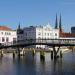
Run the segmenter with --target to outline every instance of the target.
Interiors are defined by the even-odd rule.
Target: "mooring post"
[[[59,46],[56,51],[57,58],[60,56],[59,52],[60,46]]]
[[[53,51],[51,51],[51,59],[53,59]]]
[[[3,57],[3,50],[1,50],[1,57]]]
[[[60,58],[62,58],[62,49],[60,52]]]
[[[72,53],[74,51],[74,47],[72,47]]]
[[[25,49],[23,47],[23,55],[25,55]]]
[[[45,55],[44,51],[40,51],[40,58],[41,60],[45,60]]]
[[[13,53],[13,59],[15,56],[15,50]]]
[[[35,53],[35,49],[32,50],[32,55],[34,56],[36,52]]]
[[[18,46],[17,50],[18,48],[18,56],[20,56],[20,50]]]
[[[56,46],[53,46],[53,51],[54,55],[53,56],[55,60],[57,57],[57,53],[55,47]]]

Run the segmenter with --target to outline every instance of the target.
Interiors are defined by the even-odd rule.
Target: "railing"
[[[9,42],[2,45],[6,46],[13,45],[22,44],[26,44],[39,43],[45,43],[49,44],[47,43],[52,44],[75,44],[75,39],[24,39],[26,40],[16,41],[15,43],[13,42]]]
[[[16,41],[15,45],[16,44],[24,44],[37,43],[50,43],[54,44],[52,43],[57,44],[75,44],[75,39],[24,39],[26,40]]]

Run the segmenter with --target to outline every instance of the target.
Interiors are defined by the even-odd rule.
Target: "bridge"
[[[69,39],[71,38],[67,39],[27,39],[19,41],[14,42],[16,43],[11,43],[5,44],[0,46],[0,48],[4,48],[15,47],[25,47],[33,45],[42,45],[53,46],[51,47],[55,46],[59,46],[57,47],[62,46],[75,46],[75,39]]]
[[[58,53],[61,46],[75,46],[75,39],[74,38],[72,39],[69,38],[69,39],[26,39],[22,41],[16,41],[15,43],[12,43],[12,44],[2,45],[0,46],[0,49],[3,49],[3,48],[10,48],[10,47],[15,48],[15,47],[18,48],[18,52],[21,52],[19,51],[19,48],[27,47],[27,46],[31,46],[31,45],[46,45],[53,48],[52,57],[54,55],[54,58],[56,58]],[[58,47],[58,49],[56,50],[56,48],[55,47]],[[61,53],[62,54],[62,53]],[[62,55],[61,56],[62,56]]]
[[[64,46],[75,46],[75,39],[73,38],[69,39],[71,38],[67,39],[27,39],[19,41],[13,42],[15,43],[10,43],[10,42],[6,44],[1,45],[0,48],[0,49],[3,48],[16,47],[25,47],[33,45],[42,45],[53,46],[51,47],[55,46],[59,46],[57,47]]]

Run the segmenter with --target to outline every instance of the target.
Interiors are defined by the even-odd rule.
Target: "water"
[[[20,58],[16,57],[14,59],[11,55],[10,57],[10,54],[4,55],[4,57],[2,58],[0,58],[0,75],[75,75],[75,52],[73,53],[71,52],[64,54],[62,59],[59,59],[55,61],[54,60],[52,61],[50,57],[50,53],[45,53],[45,61],[40,60],[40,54],[38,51],[34,57],[33,57],[31,53],[26,54],[23,58],[22,55]]]

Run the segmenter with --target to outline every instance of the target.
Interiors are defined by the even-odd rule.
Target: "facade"
[[[22,42],[23,41],[24,42],[28,39],[63,39],[63,41],[67,41],[64,39],[74,39],[75,37],[75,33],[74,35],[75,31],[75,27],[72,27],[71,29],[71,33],[64,32],[63,27],[62,29],[61,15],[60,16],[59,22],[58,23],[57,15],[56,13],[55,27],[56,28],[52,28],[50,24],[49,23],[45,26],[39,26],[33,27],[35,26],[26,27],[22,29],[20,27],[20,25],[19,25],[17,33],[18,33],[17,37],[18,36],[17,40],[18,38],[18,42]],[[37,47],[35,48],[39,47],[46,48],[46,46],[42,45],[37,45],[32,47]],[[35,42],[36,42],[36,41],[35,40]]]
[[[24,35],[23,37],[24,33],[23,35],[23,29],[20,28],[20,23],[17,30],[17,38],[18,44],[19,42],[24,40]]]
[[[5,26],[0,26],[0,43],[3,45],[9,45],[15,43],[16,39],[17,41],[17,36],[16,31],[9,28]]]
[[[71,30],[71,34],[70,32],[68,33],[69,32],[64,32],[64,30],[62,28],[61,17],[60,15],[59,27],[59,39],[63,39],[64,42],[74,42],[75,36],[74,32],[75,34],[75,27],[72,27]],[[66,40],[69,39],[69,41]],[[72,39],[73,39],[73,40],[72,41]]]
[[[71,27],[71,33],[74,34],[75,34],[75,27]]]
[[[23,33],[19,33],[17,36],[19,37],[17,38],[18,40],[19,41],[23,40],[23,42],[27,39],[58,39],[59,37],[59,30],[57,29],[53,29],[50,25],[49,23],[48,25],[44,26],[35,26],[37,27],[32,26],[23,28],[23,30],[18,28],[18,30],[23,31],[21,32]],[[37,48],[40,47],[45,48],[47,46],[39,45],[35,45],[37,46],[32,46]],[[18,33],[19,31],[16,32]]]

